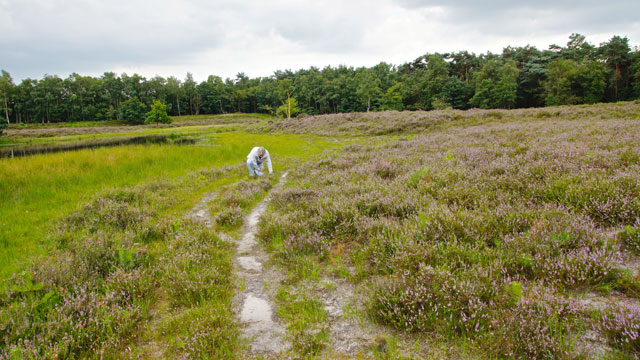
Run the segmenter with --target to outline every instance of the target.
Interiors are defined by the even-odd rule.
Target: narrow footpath
[[[236,303],[241,305],[240,319],[243,324],[243,335],[250,347],[252,356],[262,356],[266,358],[275,357],[288,347],[284,339],[285,331],[274,312],[275,306],[273,293],[282,276],[277,270],[265,268],[263,264],[268,260],[268,254],[261,249],[255,238],[258,228],[258,224],[261,217],[272,197],[269,195],[259,203],[246,218],[241,237],[237,243],[237,248],[235,265],[238,276],[243,282],[242,290],[236,296]],[[279,182],[271,191],[277,191],[282,185],[287,173],[286,171],[281,177]]]

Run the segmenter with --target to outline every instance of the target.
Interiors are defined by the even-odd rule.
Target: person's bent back
[[[264,163],[266,163],[270,175],[273,171],[270,156],[267,150],[263,147],[254,147],[251,151],[247,157],[247,165],[249,172],[249,176],[252,177],[255,175],[260,176],[264,176]]]

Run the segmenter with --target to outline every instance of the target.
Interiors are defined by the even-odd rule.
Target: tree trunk
[[[619,83],[619,79],[621,76],[621,72],[619,63],[616,63],[615,76],[615,96],[616,102],[618,99],[618,93]]]
[[[179,97],[176,97],[176,101],[178,113],[178,116],[182,115],[180,113]]]
[[[291,108],[291,101],[289,96],[287,100],[288,105],[288,109],[287,114],[288,120],[290,120]]]
[[[4,96],[5,117],[6,117],[7,124],[10,124],[8,113],[8,106],[6,94]]]
[[[368,96],[367,107],[367,113],[369,112],[370,108],[370,96]]]

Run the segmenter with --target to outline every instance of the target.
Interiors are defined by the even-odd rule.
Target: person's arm
[[[268,152],[265,160],[265,161],[270,174],[273,173],[271,160],[270,159],[270,155],[269,157]]]

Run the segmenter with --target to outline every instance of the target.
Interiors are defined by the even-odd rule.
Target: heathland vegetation
[[[255,143],[269,148],[277,172],[290,171],[282,188],[272,191],[270,205],[261,220],[257,239],[272,257],[269,265],[281,273],[273,292],[279,320],[285,325],[288,348],[279,357],[407,359],[414,358],[621,359],[637,357],[640,352],[640,251],[640,102],[538,108],[534,109],[399,111],[329,114],[279,120],[256,116],[198,116],[174,119],[173,124],[128,126],[106,122],[97,127],[13,127],[5,141],[27,143],[42,135],[50,142],[69,142],[147,133],[193,137],[195,142],[128,145],[0,159],[0,241],[3,285],[0,294],[0,358],[254,358],[243,337],[233,298],[241,286],[233,271],[234,244],[245,215],[271,188],[277,178],[247,181],[244,157]],[[348,348],[337,346],[342,316],[378,334]],[[202,198],[209,199],[210,226],[192,217],[191,210]]]
[[[572,34],[566,46],[551,45],[546,51],[532,46],[504,48],[502,54],[477,54],[466,52],[428,54],[398,66],[382,63],[375,66],[354,68],[346,66],[277,71],[272,76],[251,78],[240,72],[233,80],[212,75],[198,84],[189,73],[183,81],[175,77],[164,78],[159,76],[148,79],[137,74],[130,75],[107,72],[100,77],[83,76],[75,73],[64,79],[53,74],[40,79],[24,79],[16,85],[9,73],[3,70],[0,80],[0,101],[6,123],[79,122],[101,120],[124,120],[135,123],[144,121],[144,115],[156,100],[166,104],[169,115],[221,114],[238,112],[276,114],[286,117],[298,113],[311,115],[378,110],[414,110],[486,108],[520,108],[622,101],[640,98],[640,51],[631,48],[626,37],[615,36],[598,46],[588,43],[581,34]]]

